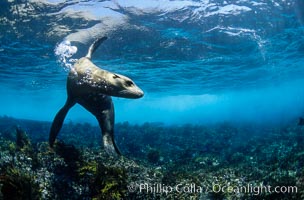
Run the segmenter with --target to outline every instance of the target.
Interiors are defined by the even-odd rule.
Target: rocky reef
[[[304,127],[294,124],[283,127],[257,127],[248,125],[234,126],[224,123],[210,126],[196,125],[167,126],[159,123],[148,123],[140,125],[132,125],[127,122],[116,124],[115,130],[117,144],[124,156],[116,158],[110,157],[101,149],[101,135],[98,128],[89,124],[79,124],[70,122],[65,124],[53,149],[49,148],[47,141],[51,123],[0,117],[0,199],[91,199],[208,199],[212,200],[223,199],[304,199]]]

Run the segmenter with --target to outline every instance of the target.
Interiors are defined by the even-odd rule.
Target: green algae
[[[39,188],[39,186],[35,181],[35,177],[28,172],[21,171],[18,169],[14,167],[7,167],[4,173],[0,177],[0,183],[2,184],[1,191],[3,199],[9,199],[13,200],[17,199],[32,200],[40,199],[41,195]]]
[[[26,133],[20,129],[18,141],[16,128],[8,128],[0,131],[0,186],[1,190],[0,199],[8,196],[10,190],[16,190],[17,198],[31,195],[31,198],[50,199],[190,199],[284,199],[300,199],[304,197],[304,180],[303,159],[304,146],[301,142],[303,138],[303,130],[292,126],[287,128],[260,130],[263,134],[253,134],[245,140],[248,129],[236,128],[227,125],[208,127],[188,125],[177,127],[168,127],[158,124],[133,125],[127,124],[121,124],[117,126],[117,143],[126,158],[111,158],[104,153],[96,141],[100,133],[93,133],[97,128],[90,126],[70,124],[65,129],[64,142],[56,142],[54,149],[50,149],[47,142],[41,140],[40,132],[44,132],[48,126],[43,125],[44,129],[40,129],[33,125],[35,129],[26,128]],[[298,187],[298,193],[274,194],[264,193],[257,196],[245,193],[233,193],[226,191],[217,191],[219,186],[228,185],[233,188],[250,184],[254,186],[261,184],[275,186],[294,185]],[[189,193],[181,193],[174,191],[167,193],[129,191],[128,186],[133,183],[138,184],[142,183],[157,184],[173,187],[177,185],[188,186],[192,184],[206,188],[213,188],[218,192],[202,190]],[[82,128],[77,132],[78,125]],[[90,138],[83,141],[84,137]],[[134,143],[136,148],[131,147]]]

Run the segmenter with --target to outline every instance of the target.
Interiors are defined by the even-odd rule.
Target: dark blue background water
[[[128,121],[135,123],[158,121],[168,123],[208,123],[228,121],[237,123],[270,124],[282,124],[294,121],[304,113],[304,0],[218,1],[214,0],[190,1],[117,1],[69,0],[38,0],[20,1],[2,0],[0,4],[0,83],[0,115],[31,119],[51,120],[66,100],[65,83],[67,72],[74,59],[84,56],[91,42],[102,35],[107,35],[109,39],[102,44],[93,57],[93,61],[104,69],[129,76],[146,92],[144,98],[136,100],[115,98],[116,121]],[[80,107],[72,109],[67,118],[74,121],[89,122],[95,123],[95,119]],[[67,50],[73,50],[72,46],[78,47],[77,53],[68,58]],[[70,45],[64,45],[64,41],[70,41]]]

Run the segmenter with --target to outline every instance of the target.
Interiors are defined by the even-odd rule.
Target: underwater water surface
[[[20,118],[51,121],[66,99],[65,82],[68,71],[76,60],[85,55],[89,46],[95,39],[104,35],[108,36],[108,40],[103,43],[93,56],[93,62],[104,69],[131,77],[139,87],[144,90],[145,95],[142,99],[134,100],[114,98],[117,122],[129,121],[133,123],[160,122],[171,124],[229,122],[238,123],[278,124],[289,123],[304,114],[303,66],[304,40],[303,35],[304,11],[303,0],[262,1],[166,1],[88,1],[38,0],[20,1],[6,0],[1,2],[0,22],[1,26],[0,44],[1,60],[0,68],[1,84],[0,114]],[[96,123],[94,118],[80,107],[71,110],[67,117],[71,121]]]

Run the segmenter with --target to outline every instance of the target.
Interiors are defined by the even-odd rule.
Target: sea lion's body
[[[97,119],[103,135],[103,142],[106,152],[111,155],[121,154],[120,153],[114,141],[114,108],[111,96],[114,96],[128,98],[139,98],[143,96],[142,90],[137,87],[132,80],[127,77],[101,69],[91,62],[90,58],[92,54],[105,38],[100,38],[93,43],[89,49],[87,56],[80,59],[78,61],[74,66],[74,70],[71,70],[68,76],[67,83],[67,100],[64,106],[59,111],[55,117],[51,128],[49,140],[50,146],[52,147],[57,136],[62,126],[65,117],[70,108],[74,106],[77,103],[93,114]]]

